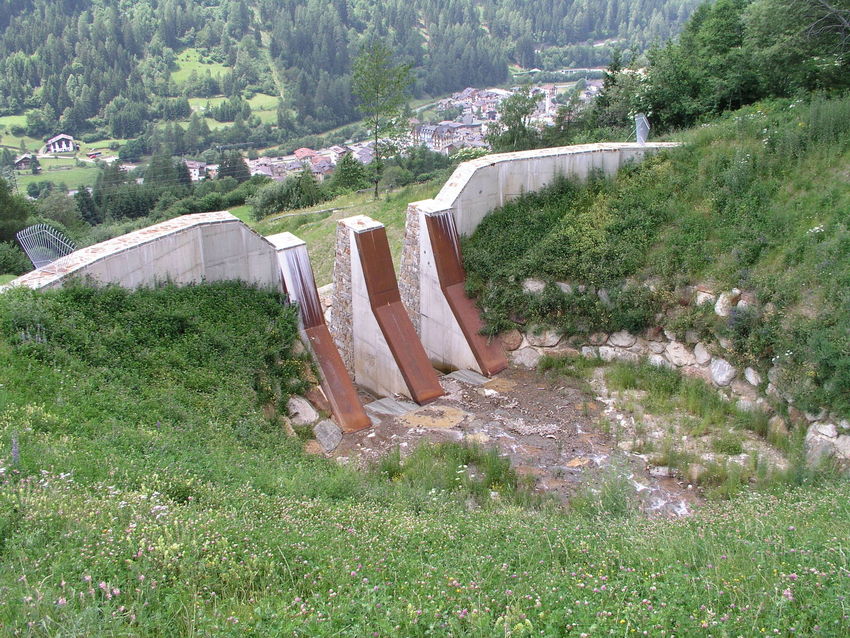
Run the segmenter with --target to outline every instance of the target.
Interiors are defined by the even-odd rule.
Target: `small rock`
[[[701,342],[696,344],[694,351],[694,356],[697,364],[702,365],[707,365],[711,360],[711,355]]]
[[[741,310],[749,309],[755,307],[757,302],[755,294],[750,292],[742,292],[739,300],[737,303],[736,307]]]
[[[689,306],[694,297],[694,288],[691,286],[684,286],[673,291],[678,305],[685,307]]]
[[[292,350],[292,355],[299,356],[307,351],[301,339],[295,339],[293,343]]]
[[[664,343],[656,341],[649,341],[648,344],[649,351],[655,354],[662,354],[665,350],[666,347]]]
[[[605,333],[594,333],[588,336],[588,344],[595,346],[603,345],[607,340],[609,336]]]
[[[665,328],[663,331],[663,333],[665,337],[668,341],[676,341],[677,339],[677,335],[673,332]]]
[[[778,381],[780,380],[781,372],[780,368],[776,366],[772,366],[769,370],[767,374],[769,382],[775,386],[778,385]]]
[[[599,357],[608,362],[616,360],[631,362],[638,362],[640,358],[637,354],[608,346],[599,346]]]
[[[731,351],[733,348],[733,344],[731,340],[727,338],[723,337],[718,337],[718,343],[726,350]]]
[[[620,331],[611,334],[607,342],[612,346],[624,348],[628,348],[634,345],[638,338],[627,331]]]
[[[812,413],[806,412],[805,415],[806,420],[811,423],[817,421],[821,421],[825,419],[827,415],[827,411],[825,409],[821,409],[818,413]]]
[[[537,279],[531,278],[524,280],[522,285],[524,292],[535,294],[541,293],[544,289],[546,284],[544,281]]]
[[[536,335],[532,329],[526,333],[526,338],[530,345],[540,347],[552,347],[557,345],[562,339],[562,335],[552,330],[546,330]]]
[[[744,372],[747,382],[754,386],[759,386],[762,381],[761,375],[755,369],[751,367],[747,367]]]
[[[740,398],[742,398],[754,402],[758,397],[757,389],[742,379],[736,377],[732,382],[730,387],[733,394]]]
[[[845,460],[850,460],[850,436],[846,435],[840,435],[836,440],[834,446],[838,456]]]
[[[600,289],[597,291],[597,295],[603,305],[609,307],[613,306],[612,305],[609,294],[606,289]]]
[[[573,295],[573,286],[566,282],[556,282],[556,286],[566,295]]]
[[[649,475],[658,478],[663,478],[670,477],[672,474],[671,468],[667,466],[654,466],[649,469]]]
[[[664,367],[672,369],[676,366],[671,363],[664,357],[659,354],[654,354],[649,356],[648,361],[651,365],[658,367]]]
[[[774,436],[781,437],[787,437],[789,433],[788,427],[783,417],[776,415],[769,419],[768,424],[768,432]]]
[[[517,350],[511,353],[511,359],[515,365],[531,369],[536,368],[537,365],[542,355],[538,351],[531,347],[526,347]]]
[[[316,424],[313,428],[314,435],[325,451],[329,452],[335,449],[339,445],[342,440],[342,431],[333,421],[326,419]]]
[[[683,344],[676,341],[671,341],[666,348],[666,355],[668,360],[674,365],[678,367],[692,365],[695,361],[694,357]]]
[[[714,308],[716,315],[723,317],[728,317],[731,313],[732,308],[735,306],[740,298],[740,292],[735,289],[733,291],[720,293]]]
[[[518,330],[514,329],[502,333],[498,336],[498,340],[506,351],[513,351],[520,347],[523,341],[523,335]]]
[[[579,350],[566,344],[562,343],[558,345],[550,348],[543,348],[546,355],[554,357],[577,357],[582,355]]]
[[[597,358],[599,355],[598,348],[591,346],[583,346],[581,349],[581,355],[586,358]]]
[[[577,286],[577,291],[582,294],[584,294],[587,290],[588,289],[586,285],[581,285],[581,284]]]
[[[711,293],[701,290],[697,290],[695,298],[695,302],[698,306],[706,304],[714,304],[716,299],[715,295]]]
[[[699,333],[693,330],[688,330],[685,334],[685,342],[690,345],[697,343],[699,340]]]
[[[737,401],[736,404],[737,409],[743,412],[755,412],[759,410],[759,405],[755,401],[748,399],[742,398]]]
[[[815,423],[813,426],[817,432],[823,436],[830,438],[835,438],[839,435],[835,425],[831,423]]]
[[[720,358],[715,358],[712,362],[710,367],[712,379],[715,384],[721,387],[728,386],[735,377],[737,373],[736,369],[731,364],[725,360]]]
[[[305,398],[297,396],[292,396],[288,401],[287,406],[290,416],[292,424],[296,426],[301,426],[313,424],[319,419],[319,414]]]

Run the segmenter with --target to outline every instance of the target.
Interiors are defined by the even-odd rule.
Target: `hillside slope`
[[[5,635],[168,636],[210,635],[383,636],[510,636],[644,633],[662,635],[784,633],[844,635],[850,630],[843,602],[846,594],[850,485],[846,482],[794,489],[782,495],[751,495],[707,507],[693,518],[674,520],[634,518],[623,514],[619,484],[601,485],[593,507],[569,513],[521,498],[514,475],[499,458],[452,446],[429,449],[366,474],[308,455],[264,418],[258,404],[268,398],[261,380],[275,365],[283,387],[297,390],[298,366],[291,353],[295,317],[273,296],[230,284],[134,292],[76,287],[50,293],[17,292],[0,296],[0,625]]]
[[[802,409],[815,410],[825,406],[850,416],[850,232],[847,225],[850,200],[850,98],[812,98],[811,102],[782,100],[759,103],[682,134],[683,147],[623,171],[614,181],[596,180],[587,185],[564,183],[546,193],[529,196],[491,214],[464,247],[470,290],[479,296],[492,333],[526,320],[554,325],[570,335],[624,329],[637,331],[656,324],[656,312],[666,309],[665,328],[683,334],[687,330],[731,341],[736,362],[763,370],[777,364],[783,371],[783,383]],[[758,302],[723,319],[715,316],[711,306],[680,309],[678,300],[696,284],[718,291],[736,288],[753,294]],[[592,287],[587,293],[564,294],[553,285],[543,297],[523,293],[522,282],[528,276]],[[610,290],[611,303],[605,303],[594,291],[599,288]],[[628,282],[648,282],[652,287],[630,285],[620,290]]]
[[[185,121],[212,96],[252,99],[258,93],[272,106],[253,116],[244,102],[233,103],[226,114],[214,99],[205,115],[242,125],[228,142],[243,143],[261,127],[276,125],[279,135],[267,130],[261,136],[266,145],[300,135],[326,130],[358,119],[350,88],[352,60],[367,37],[384,39],[414,70],[413,96],[440,95],[472,85],[480,86],[507,81],[509,62],[551,68],[607,64],[611,47],[594,45],[595,40],[615,40],[638,51],[674,35],[698,4],[697,0],[572,0],[565,2],[510,0],[482,3],[471,0],[434,1],[312,0],[238,0],[96,1],[1,0],[0,5],[0,116],[18,116],[1,122],[15,136],[43,137],[59,133],[121,138],[137,137],[151,120]],[[203,119],[193,122],[193,136],[202,126]]]

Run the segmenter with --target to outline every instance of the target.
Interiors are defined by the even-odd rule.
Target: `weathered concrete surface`
[[[113,283],[129,288],[152,285],[167,281],[184,284],[206,281],[238,280],[263,287],[280,288],[281,278],[274,247],[240,220],[227,211],[182,216],[81,249],[48,265],[13,280],[8,286],[25,286],[36,289],[60,287],[70,277],[90,278],[102,283]]]

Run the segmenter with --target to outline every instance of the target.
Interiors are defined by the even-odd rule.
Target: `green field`
[[[302,441],[289,437],[261,406],[283,402],[274,387],[298,389],[303,369],[290,348],[296,332],[295,316],[276,296],[230,284],[136,291],[71,288],[42,294],[24,290],[0,296],[0,369],[4,370],[0,401],[0,623],[9,635],[148,636],[467,636],[475,638],[590,635],[715,636],[794,635],[846,636],[850,630],[846,609],[850,515],[850,481],[831,481],[769,493],[751,493],[701,507],[694,516],[677,520],[644,518],[631,510],[621,484],[605,478],[571,510],[527,496],[504,458],[457,444],[423,446],[406,458],[393,456],[364,472],[304,453]]]
[[[394,260],[398,267],[406,217],[407,205],[411,202],[434,197],[442,186],[442,182],[430,182],[425,184],[409,186],[386,195],[376,202],[370,193],[350,193],[306,209],[286,212],[284,217],[274,220],[275,215],[254,225],[263,236],[286,231],[292,232],[307,242],[309,252],[317,284],[321,286],[331,282],[335,250],[335,238],[336,226],[339,219],[356,215],[368,215],[385,225]],[[328,211],[338,209],[331,212],[316,213],[315,211]]]
[[[208,70],[213,77],[223,74],[230,68],[222,64],[213,62],[202,62],[200,58],[200,53],[197,49],[189,48],[178,54],[175,63],[177,68],[172,71],[171,78],[175,83],[180,84],[186,82],[193,70],[199,74],[205,74]]]
[[[17,277],[16,275],[12,275],[0,274],[0,285],[6,284],[7,283],[11,281]]]
[[[13,126],[26,126],[26,115],[8,115],[6,116],[0,116],[0,132],[7,131]]]

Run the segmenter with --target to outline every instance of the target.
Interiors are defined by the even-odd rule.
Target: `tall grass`
[[[811,97],[807,101],[773,100],[748,107],[681,135],[684,145],[623,170],[615,180],[592,179],[586,184],[561,183],[546,192],[526,196],[491,214],[463,246],[471,293],[478,296],[489,332],[498,332],[531,320],[549,324],[569,334],[640,328],[653,324],[660,308],[669,310],[665,322],[715,338],[722,336],[734,341],[736,363],[766,369],[778,363],[784,371],[783,387],[807,410],[826,406],[850,417],[850,235],[845,212],[850,209],[850,97]],[[756,292],[763,306],[722,319],[679,310],[675,290],[683,285],[709,282],[719,290],[738,288]],[[538,296],[524,293],[522,283],[527,276],[590,286],[584,294],[564,294],[554,285]],[[655,278],[655,295],[629,282]],[[607,288],[610,299],[606,304],[596,293],[598,288]]]

